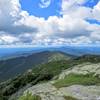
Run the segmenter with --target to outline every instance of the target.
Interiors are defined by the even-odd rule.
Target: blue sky
[[[26,11],[28,11],[29,14],[32,15],[39,17],[44,17],[46,19],[50,16],[56,16],[60,17],[63,15],[59,12],[61,11],[61,6],[62,0],[51,0],[51,2],[49,6],[45,8],[41,8],[39,5],[40,2],[41,4],[41,0],[26,0],[28,1],[24,0],[20,0],[21,6],[22,9]],[[100,0],[86,0],[86,1],[82,6],[93,8],[99,1]],[[99,24],[100,24],[100,22],[94,19],[86,19],[86,21],[87,21],[91,24],[96,24],[94,23]]]
[[[91,24],[96,24],[100,25],[100,22],[94,19],[87,19],[86,21],[90,23]]]
[[[99,1],[100,0],[87,0],[87,1],[84,5],[83,3],[84,6],[93,8]]]
[[[100,0],[0,0],[0,45],[7,45],[11,46],[12,45],[19,45],[24,46],[22,45],[40,46],[57,45],[55,46],[64,45],[99,45],[100,43]],[[4,5],[7,4],[6,6]]]
[[[88,1],[84,4],[82,5],[84,6],[92,8],[100,1],[98,0],[86,0]],[[89,19],[85,20],[87,21],[91,24],[100,24],[100,22],[94,19]]]
[[[41,0],[20,0],[21,6],[22,9],[28,11],[29,14],[32,15],[39,17],[43,17],[47,19],[49,16],[60,16],[62,15],[58,12],[61,11],[61,6],[62,0],[51,0],[51,4],[47,7],[46,8],[42,8],[39,6],[39,2],[40,4]],[[82,6],[84,6],[92,8],[100,1],[98,0],[86,0],[86,4],[85,2]]]
[[[30,15],[33,15],[39,17],[45,17],[46,19],[50,16],[60,16],[62,15],[58,12],[61,10],[61,0],[52,0],[50,5],[49,6],[45,8],[41,8],[39,5],[39,3],[42,1],[40,0],[22,0],[20,1],[22,9],[28,11]]]

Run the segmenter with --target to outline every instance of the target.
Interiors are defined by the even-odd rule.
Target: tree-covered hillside
[[[10,78],[12,78],[18,75],[23,73],[29,69],[30,69],[36,66],[36,65],[45,63],[53,61],[68,60],[73,56],[71,56],[61,52],[47,51],[43,51],[45,52],[35,53],[34,53],[30,55],[30,54],[26,56],[26,55],[21,56],[8,59],[4,60],[0,60],[0,81],[4,81]]]

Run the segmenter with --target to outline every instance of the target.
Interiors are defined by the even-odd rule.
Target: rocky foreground
[[[56,81],[63,79],[68,75],[74,73],[72,74],[77,74],[79,75],[84,74],[82,75],[91,74],[92,72],[93,77],[98,75],[99,78],[100,76],[100,63],[95,64],[89,63],[83,63],[85,64],[81,64],[69,69],[65,70],[59,75],[57,79],[54,80],[46,83],[37,84],[37,85],[31,87],[24,91],[24,95],[28,92],[32,93],[34,95],[38,95],[40,96],[42,100],[69,100],[65,98],[65,97],[69,96],[75,98],[75,100],[100,100],[100,84],[98,85],[89,85],[85,86],[87,85],[76,84],[69,86],[60,87],[58,88],[54,85]]]
[[[64,87],[59,89],[55,88],[51,83],[43,83],[45,84],[40,84],[32,87],[28,89],[27,90],[27,91],[25,91],[26,94],[28,90],[29,92],[30,92],[34,95],[39,95],[42,99],[43,100],[66,100],[65,97],[66,96],[70,96],[76,98],[78,100],[100,100],[100,86],[87,86],[77,85],[73,85],[68,87]]]

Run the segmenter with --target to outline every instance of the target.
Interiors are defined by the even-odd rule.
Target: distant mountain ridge
[[[45,51],[58,51],[66,53],[70,55],[79,56],[92,54],[90,55],[100,55],[100,46],[86,46],[82,45],[78,46],[77,44],[77,46],[73,45],[74,46],[68,45],[70,46],[57,46],[53,47],[55,46],[51,47],[53,46],[49,47],[37,47],[23,48],[20,47],[18,48],[19,47],[13,48],[14,47],[10,48],[0,48],[0,59],[3,60],[1,59],[6,59],[19,56],[26,55],[30,53],[37,53]]]
[[[89,55],[100,55],[100,46],[94,46],[96,47],[92,46],[61,46],[63,47],[59,47],[56,49],[62,52],[76,56]]]
[[[26,55],[23,55],[25,54],[16,57],[8,58],[10,59],[1,60],[0,63],[0,79],[1,81],[4,80],[11,78],[13,78],[13,77],[18,75],[19,74],[23,73],[29,69],[30,69],[34,66],[36,66],[36,65],[45,63],[53,61],[66,60],[68,60],[72,58],[72,56],[70,55],[64,54],[66,53],[59,52],[55,51],[57,52],[51,51],[45,51],[43,52],[30,54],[30,53]]]

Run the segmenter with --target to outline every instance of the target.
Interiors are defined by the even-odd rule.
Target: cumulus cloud
[[[24,32],[30,32],[37,31],[33,28],[23,24],[17,25],[16,26],[16,22],[22,19],[24,17],[20,14],[24,12],[21,10],[21,5],[19,4],[19,0],[0,0],[0,29],[1,31],[5,31],[5,32],[14,34]]]
[[[99,21],[100,21],[100,13],[99,15],[100,9],[100,2],[92,8],[86,7],[82,5],[87,1],[85,0],[62,0],[62,4],[61,7],[62,9],[60,13],[62,14],[62,17],[52,16],[50,16],[47,20],[43,18],[36,17],[32,15],[28,15],[30,14],[26,11],[23,11],[19,2],[19,0],[1,0],[0,3],[0,44],[20,44],[43,45],[54,45],[73,44],[84,44],[99,43],[100,40],[99,35],[100,25],[96,24],[91,24],[85,20],[88,19],[95,19]],[[42,9],[43,7],[47,7],[50,5],[51,1],[52,0],[42,0],[41,3]],[[6,7],[5,5],[6,3]]]
[[[15,44],[21,41],[16,37],[11,35],[4,32],[0,32],[0,44],[2,45],[3,44],[7,45],[8,44]]]
[[[96,20],[100,21],[100,13],[99,15],[100,11],[100,2],[95,6],[94,7],[93,12],[93,16]]]
[[[50,7],[48,6],[51,4],[51,0],[41,0],[39,4],[39,7],[44,8]]]

